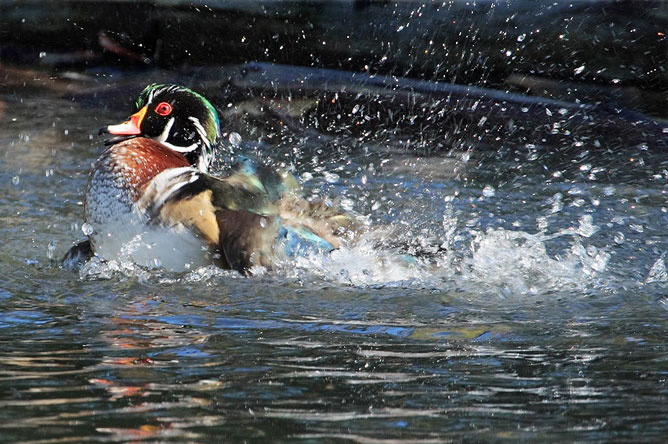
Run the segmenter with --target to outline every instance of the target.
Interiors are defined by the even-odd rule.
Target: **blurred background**
[[[63,0],[56,5],[39,1],[1,0],[0,5],[0,87],[11,88],[26,82],[51,88],[59,80],[105,83],[105,76],[118,71],[188,70],[194,67],[229,67],[208,80],[231,83],[232,66],[255,62],[337,70],[366,75],[365,79],[381,76],[481,87],[532,96],[632,110],[657,118],[668,118],[668,75],[666,71],[668,52],[668,9],[664,0],[582,0],[567,2],[494,1],[490,0],[429,2],[373,0],[267,1],[107,1]],[[285,82],[301,80],[309,71],[292,72],[281,67],[262,66],[259,71],[270,71],[263,84],[279,79],[272,87],[299,89]],[[253,75],[243,86],[260,86],[260,79]],[[37,79],[28,70],[36,70],[49,77]],[[322,82],[305,86],[309,90],[326,87]],[[427,85],[421,84],[423,93],[436,93]],[[352,80],[344,77],[338,83]]]
[[[572,2],[453,1],[433,2],[371,0],[267,1],[107,1],[63,0],[56,5],[39,1],[0,1],[0,59],[4,64],[30,67],[63,76],[69,71],[95,73],[95,68],[171,69],[192,66],[221,66],[257,61],[317,68],[325,68],[502,89],[569,100],[604,101],[665,118],[668,83],[666,69],[668,11],[666,1],[604,0],[580,0]]]

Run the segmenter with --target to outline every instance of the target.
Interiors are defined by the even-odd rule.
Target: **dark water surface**
[[[81,237],[82,194],[90,164],[101,151],[97,128],[123,118],[127,113],[87,107],[46,95],[0,96],[0,413],[0,440],[27,442],[162,441],[424,443],[455,441],[663,441],[668,430],[668,273],[665,268],[668,161],[635,143],[614,152],[577,151],[577,146],[547,147],[499,145],[513,154],[472,153],[423,159],[410,154],[359,149],[345,156],[304,154],[296,172],[309,192],[342,197],[343,203],[384,229],[329,257],[310,257],[250,279],[210,267],[172,275],[127,264],[92,263],[77,272],[61,269],[55,261]],[[269,147],[247,139],[239,149],[260,152],[268,159],[291,147]]]

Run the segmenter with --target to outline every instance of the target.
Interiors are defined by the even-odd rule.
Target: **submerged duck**
[[[145,266],[158,266],[170,271],[180,271],[213,263],[248,275],[253,266],[270,267],[283,258],[316,251],[325,252],[338,248],[342,241],[340,235],[354,225],[353,219],[322,203],[306,201],[299,196],[296,180],[290,175],[244,160],[226,177],[214,177],[208,173],[220,134],[218,114],[209,101],[190,89],[176,85],[153,84],[146,87],[136,102],[137,111],[124,123],[107,126],[107,131],[114,136],[109,146],[94,164],[87,183],[84,206],[85,232],[89,239],[70,249],[64,260],[71,263],[96,255],[107,261],[130,257],[135,263]]]

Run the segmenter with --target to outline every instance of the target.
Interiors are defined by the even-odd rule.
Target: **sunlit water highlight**
[[[24,442],[128,441],[255,441],[442,442],[467,436],[472,440],[659,440],[665,436],[668,386],[666,235],[665,164],[647,153],[641,168],[629,152],[535,157],[522,147],[512,154],[467,153],[423,159],[409,153],[357,152],[324,156],[316,163],[305,153],[295,171],[308,192],[339,198],[373,227],[358,241],[331,254],[306,256],[249,279],[211,266],[176,275],[126,262],[114,263],[91,262],[77,272],[61,269],[55,260],[81,236],[81,198],[89,166],[99,152],[98,126],[124,117],[123,113],[86,109],[59,99],[5,97],[0,126],[1,239],[0,264],[0,436]],[[267,159],[280,158],[282,148],[234,139],[241,149]]]

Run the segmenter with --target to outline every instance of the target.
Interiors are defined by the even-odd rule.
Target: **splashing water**
[[[577,240],[573,241],[570,250],[562,256],[551,257],[546,248],[545,241],[557,237],[502,229],[490,229],[476,236],[471,246],[472,254],[463,261],[462,272],[463,279],[497,289],[502,296],[522,294],[534,295],[557,290],[562,291],[583,289],[597,283],[597,279],[605,270],[610,254],[593,247],[586,248]]]

